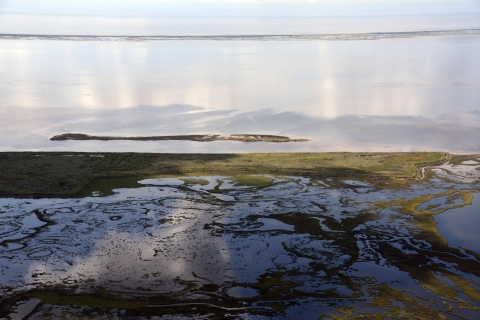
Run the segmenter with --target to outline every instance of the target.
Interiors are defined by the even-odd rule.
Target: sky
[[[467,13],[480,14],[480,0],[396,0],[390,1],[380,0],[243,0],[95,0],[0,0],[0,14],[31,14],[54,15],[95,16],[161,17],[256,17],[298,17],[380,15],[444,14],[462,14]]]

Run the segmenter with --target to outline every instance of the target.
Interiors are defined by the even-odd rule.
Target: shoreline
[[[394,39],[443,36],[480,35],[480,28],[458,28],[460,29],[432,30],[392,31],[388,32],[334,33],[296,33],[274,34],[237,34],[231,35],[227,34],[219,35],[159,35],[120,35],[66,34],[41,34],[19,33],[0,33],[0,40],[35,40],[64,41],[107,41],[136,42],[141,41],[145,42],[154,41],[183,41],[187,40],[202,41],[208,40],[213,41],[352,41],[373,40]]]

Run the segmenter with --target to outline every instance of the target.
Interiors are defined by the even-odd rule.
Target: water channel
[[[40,319],[45,316],[83,314],[87,316],[122,314],[138,317],[167,314],[194,318],[204,312],[221,317],[228,315],[243,318],[291,318],[298,313],[310,318],[338,316],[353,306],[357,312],[387,316],[401,311],[411,316],[429,313],[432,317],[443,315],[448,318],[473,317],[480,304],[478,297],[479,276],[475,270],[480,264],[477,227],[479,196],[478,183],[462,183],[431,174],[430,179],[398,187],[379,187],[372,181],[265,176],[263,186],[238,185],[229,176],[142,179],[136,188],[116,186],[110,196],[92,188],[88,197],[72,199],[0,199],[0,219],[1,293],[3,302],[18,297],[10,313],[13,319],[18,312],[31,312],[30,319]]]

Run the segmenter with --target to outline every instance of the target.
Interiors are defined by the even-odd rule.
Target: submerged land
[[[0,197],[69,197],[78,195],[97,180],[136,177],[198,175],[238,175],[265,174],[291,176],[304,176],[317,178],[344,177],[368,179],[380,184],[389,181],[394,185],[407,181],[421,178],[423,173],[421,168],[444,163],[450,158],[454,161],[459,161],[462,157],[439,152],[383,153],[351,153],[347,152],[331,153],[263,153],[229,154],[108,153],[53,152],[0,152]]]
[[[76,133],[68,133],[54,136],[50,140],[54,141],[77,140],[98,140],[102,141],[119,140],[142,141],[189,141],[202,142],[225,141],[256,142],[270,142],[274,143],[289,142],[307,142],[311,140],[307,139],[293,139],[286,136],[258,134],[233,134],[227,135],[211,134],[189,135],[152,136],[120,137],[122,136],[98,136]]]
[[[480,155],[456,155],[445,153],[282,153],[232,154],[148,154],[126,153],[10,152],[0,154],[0,278],[0,316],[35,319],[76,317],[88,319],[124,317],[135,319],[158,317],[233,319],[254,317],[264,319],[351,319],[449,319],[476,318],[480,309],[480,246],[474,241],[454,245],[452,236],[439,231],[459,228],[466,239],[476,237],[476,216],[468,213],[480,210]],[[455,223],[441,224],[437,217],[449,213]]]

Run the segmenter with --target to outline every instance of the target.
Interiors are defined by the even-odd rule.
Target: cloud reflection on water
[[[315,179],[296,177],[276,178],[272,185],[264,188],[239,188],[229,192],[237,201],[218,201],[208,192],[185,188],[172,178],[165,181],[166,185],[151,185],[133,189],[117,189],[114,195],[105,198],[93,197],[78,199],[0,199],[2,224],[11,226],[17,225],[17,233],[22,232],[25,219],[35,208],[51,222],[35,235],[16,240],[23,247],[11,249],[0,245],[0,253],[4,258],[0,264],[1,279],[0,290],[10,296],[12,287],[17,292],[46,286],[64,286],[80,294],[102,288],[118,295],[166,293],[173,303],[210,301],[214,300],[221,306],[221,298],[235,296],[244,288],[254,288],[241,299],[256,292],[261,300],[271,300],[269,294],[278,290],[283,293],[275,301],[302,301],[295,295],[312,300],[302,304],[286,304],[289,313],[302,305],[307,314],[321,314],[317,309],[320,302],[331,301],[330,308],[339,307],[335,302],[340,296],[357,307],[365,301],[356,299],[363,292],[367,298],[375,297],[371,290],[372,286],[387,284],[398,290],[404,290],[423,302],[432,298],[436,309],[443,310],[441,301],[478,305],[466,295],[459,300],[448,298],[423,285],[423,278],[405,268],[402,262],[385,253],[379,246],[385,243],[413,257],[432,245],[413,236],[419,231],[410,215],[400,213],[397,205],[390,209],[386,208],[370,216],[366,212],[377,212],[373,204],[381,198],[387,201],[442,194],[446,207],[454,207],[444,191],[463,187],[433,177],[429,183],[402,189],[378,189],[369,183],[350,180],[326,180],[330,186],[314,183]],[[441,252],[437,256],[423,256],[429,266],[440,272],[465,274]],[[459,262],[469,263],[470,256],[459,258],[460,252],[455,252]],[[0,231],[0,241],[11,233],[3,227]],[[473,311],[466,308],[457,312],[467,317]],[[466,207],[445,212],[457,216]],[[29,221],[31,228],[39,227],[38,223]],[[252,305],[252,300],[246,300],[243,306]],[[413,263],[413,268],[424,268]],[[427,200],[422,205],[432,204]],[[470,274],[474,282],[478,279]]]
[[[81,282],[88,287],[89,279],[94,280],[96,284],[103,284],[121,291],[143,290],[142,288],[156,292],[177,292],[185,288],[183,281],[205,281],[220,284],[233,277],[228,247],[221,238],[214,237],[205,239],[207,231],[201,231],[204,223],[211,220],[205,209],[216,210],[219,206],[202,204],[192,208],[192,199],[197,198],[190,195],[185,199],[186,194],[165,188],[142,188],[138,189],[120,190],[112,197],[95,199],[87,198],[72,205],[75,211],[65,216],[55,212],[66,204],[56,205],[54,202],[46,208],[47,212],[60,226],[54,225],[44,229],[44,240],[30,245],[25,251],[32,261],[26,266],[9,271],[5,276],[13,278],[20,273],[25,272],[23,280],[25,285]],[[50,252],[49,257],[42,257],[35,259],[29,253],[38,251],[43,242],[48,242],[50,248],[55,248],[55,253]],[[73,239],[63,237],[66,232],[76,233]],[[198,245],[200,237],[204,240]],[[94,225],[95,231],[91,230]]]
[[[267,152],[300,151],[316,152],[325,151],[419,151],[440,150],[455,152],[479,152],[480,144],[477,138],[480,134],[480,111],[466,113],[446,114],[437,117],[344,116],[331,119],[314,117],[299,113],[266,109],[247,112],[241,112],[237,110],[208,110],[198,107],[183,105],[171,105],[163,107],[143,106],[115,110],[101,109],[66,108],[33,109],[21,108],[0,108],[0,134],[3,138],[0,150],[5,151],[35,150],[52,151],[74,151],[179,152],[183,153],[200,152]],[[201,143],[184,141],[49,141],[52,136],[69,132],[85,133],[94,135],[137,136],[186,134],[228,134],[239,133],[276,134],[285,135],[295,138],[309,138],[314,140],[306,143],[284,143],[278,144],[264,143],[218,142]]]
[[[209,110],[237,110],[248,111],[271,108],[281,111],[295,111],[318,117],[334,117],[351,114],[360,115],[411,115],[436,116],[443,113],[466,112],[477,109],[480,98],[480,75],[476,70],[480,69],[480,36],[439,36],[433,37],[363,41],[169,41],[134,42],[3,40],[0,50],[0,70],[4,78],[0,85],[0,106],[40,108],[60,107],[65,108],[78,107],[100,109],[130,108],[139,105],[159,105],[181,104],[201,106]]]

